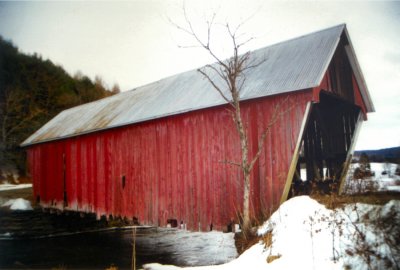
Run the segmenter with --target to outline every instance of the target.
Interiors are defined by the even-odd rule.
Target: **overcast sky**
[[[183,24],[182,1],[162,0],[149,1],[97,2],[0,2],[0,35],[11,41],[23,52],[31,54],[35,52],[63,67],[72,75],[79,70],[93,79],[97,75],[101,76],[109,87],[117,83],[123,91],[208,63],[212,60],[198,48],[179,48],[179,45],[191,45],[189,37],[180,32],[168,20]],[[221,22],[228,22],[234,25],[251,17],[243,26],[243,33],[256,39],[250,43],[247,49],[254,49],[342,23],[346,23],[357,56],[377,112],[368,115],[368,121],[364,123],[355,149],[373,149],[400,146],[400,2],[378,1],[371,2],[361,1],[282,1],[238,0],[222,1],[203,0],[201,1],[186,1],[187,14],[200,32],[204,28],[202,23],[214,12],[218,13],[217,20]],[[229,56],[229,46],[224,43],[225,40],[216,33],[214,37],[216,46],[224,49],[219,51],[223,57]]]

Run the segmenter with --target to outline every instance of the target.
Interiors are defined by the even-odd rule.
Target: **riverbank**
[[[0,196],[2,201],[19,198],[23,198],[32,202],[33,210],[25,211],[13,211],[6,207],[0,207],[0,269],[49,269],[53,268],[72,269],[105,269],[112,264],[120,269],[131,269],[133,235],[132,228],[116,221],[96,220],[95,215],[88,214],[82,215],[74,212],[64,213],[44,211],[33,203],[32,192],[30,188],[4,191],[0,191]],[[172,264],[182,266],[194,266],[222,264],[230,261],[237,257],[233,233],[212,232],[204,233],[168,228],[138,227],[136,235],[136,263],[139,268],[144,264],[153,263]]]

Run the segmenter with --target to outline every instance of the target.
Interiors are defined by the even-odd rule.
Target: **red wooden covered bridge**
[[[120,216],[137,219],[141,224],[165,226],[170,219],[185,223],[189,229],[208,230],[211,223],[217,229],[223,229],[232,219],[237,223],[243,200],[243,185],[239,168],[225,164],[221,160],[238,160],[240,156],[239,139],[225,102],[202,75],[192,70],[110,97],[63,111],[22,143],[27,150],[29,164],[34,186],[34,195],[43,207],[95,213],[99,216]],[[243,118],[247,124],[252,154],[256,151],[259,137],[270,119],[274,106],[289,97],[296,105],[282,115],[267,137],[264,149],[252,173],[251,210],[253,217],[258,217],[274,208],[296,192],[294,182],[299,181],[301,167],[306,171],[305,181],[339,180],[344,172],[346,162],[349,158],[359,125],[374,109],[345,25],[337,26],[254,51],[251,55],[252,59],[267,59],[263,63],[246,73],[247,82],[241,93]],[[282,103],[282,110],[287,110],[290,103]]]

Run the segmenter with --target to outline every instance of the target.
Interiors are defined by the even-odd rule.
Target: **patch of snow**
[[[160,229],[164,231],[161,241],[157,234],[146,236],[146,244],[150,245],[159,246],[163,248],[167,248],[173,258],[178,264],[185,265],[203,265],[211,263],[216,264],[226,263],[236,258],[238,254],[237,253],[234,241],[234,233],[224,233],[215,231],[205,232],[190,232],[185,230],[175,229]]]
[[[216,270],[255,269],[277,270],[286,269],[370,269],[388,269],[390,262],[395,267],[400,258],[400,254],[394,253],[387,240],[388,234],[386,226],[378,227],[386,219],[390,219],[393,226],[400,226],[400,201],[391,201],[384,206],[363,204],[350,204],[341,209],[331,210],[305,195],[291,199],[283,204],[258,230],[259,235],[272,234],[272,243],[268,246],[261,242],[253,246],[236,259],[226,264],[218,265],[184,268],[188,269]],[[147,270],[174,270],[182,268],[176,266],[155,264],[149,264],[142,266]],[[358,253],[364,247],[371,249],[376,256],[367,255],[367,258]]]
[[[307,174],[306,169],[302,168],[301,170],[300,168],[300,177],[302,181],[306,181],[307,179]]]
[[[307,181],[307,172],[306,168],[301,168],[300,171],[300,177],[302,181]],[[325,166],[323,169],[323,175],[326,175],[327,171],[327,169]]]
[[[400,192],[400,185],[396,185],[398,186],[388,186],[387,185],[386,190],[391,191]]]
[[[381,210],[379,214],[383,217],[389,217],[393,218],[393,212],[397,212],[397,214],[395,216],[395,220],[392,221],[395,223],[400,223],[400,201],[398,200],[391,200],[381,208]]]
[[[28,184],[20,184],[16,185],[12,184],[0,184],[0,191],[11,190],[18,189],[31,188],[32,186],[32,184],[30,183]]]
[[[5,232],[7,233],[0,234],[0,240],[5,239],[10,239],[12,236],[13,235],[9,232]]]
[[[353,176],[355,169],[360,165],[357,163],[352,163],[350,167],[346,179],[345,193],[351,194],[358,193],[362,193],[370,191],[384,191],[396,191],[400,192],[400,176],[395,174],[396,169],[398,165],[393,163],[370,163],[371,167],[371,172],[374,173],[374,176],[366,177],[362,179],[354,179]],[[391,172],[388,174],[387,172]]]
[[[390,175],[394,176],[395,175],[395,171],[397,167],[397,164],[391,163],[381,163],[374,162],[370,163],[371,167],[371,171],[374,171],[377,176],[382,174],[384,171],[388,170],[390,171]]]
[[[17,198],[19,199],[12,199],[7,201],[7,202],[1,205],[4,207],[8,207],[8,205],[11,210],[22,210],[24,211],[29,210],[33,210],[33,209],[30,202],[29,201],[22,198]]]

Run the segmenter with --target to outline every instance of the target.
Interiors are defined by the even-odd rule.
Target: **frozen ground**
[[[2,183],[4,184],[0,184],[0,207],[2,207],[2,205],[6,203],[10,200],[14,199],[14,200],[19,198],[31,201],[33,200],[32,189],[32,184],[21,184],[17,185],[11,184],[6,184]]]
[[[391,201],[383,206],[360,204],[350,204],[341,209],[330,210],[307,196],[301,196],[292,199],[284,203],[258,231],[259,234],[264,236],[265,242],[261,241],[249,249],[236,259],[226,264],[201,267],[193,267],[184,269],[222,270],[229,269],[272,269],[276,270],[291,269],[398,269],[400,258],[398,243],[400,226],[400,201]],[[164,270],[181,269],[175,266],[155,264],[146,264],[143,269],[150,270]],[[391,224],[386,224],[389,219]]]
[[[204,233],[205,232],[192,232],[176,229],[161,229],[160,232],[164,232],[162,236],[156,234],[150,235],[145,239],[146,245],[163,248],[167,245],[173,260],[179,265],[188,265],[186,266],[200,265],[219,264],[228,262],[236,258],[238,254],[237,253],[234,241],[234,233],[225,233],[213,231]]]
[[[360,165],[357,163],[353,163],[350,167],[345,187],[345,192],[349,194],[369,192],[400,192],[400,176],[395,174],[396,169],[398,165],[391,163],[370,163],[371,167],[371,172],[375,175],[361,179],[356,179],[352,178],[354,171]]]
[[[16,199],[10,199],[5,202],[1,202],[1,199],[0,202],[0,206],[3,207],[8,207],[12,210],[33,210],[32,205],[31,207],[31,202],[22,198],[18,198]],[[23,184],[19,185],[5,184],[1,184],[0,187],[0,191],[7,191],[11,190],[20,189],[31,188],[33,184]]]
[[[18,268],[22,269],[51,269],[63,265],[63,269],[105,269],[112,264],[121,269],[131,269],[132,243],[132,230],[128,228],[109,228],[104,220],[96,221],[95,215],[86,215],[82,217],[77,213],[62,214],[43,212],[38,206],[32,211],[14,211],[10,209],[11,202],[24,202],[22,199],[33,201],[31,197],[32,191],[31,188],[0,191],[0,269]],[[141,228],[137,230],[136,245],[136,254],[138,268],[144,264],[154,262],[184,266],[219,264],[228,262],[236,258],[237,254],[232,233],[213,232],[203,233],[175,229],[161,228]],[[1,207],[3,203],[9,206]]]
[[[17,185],[13,184],[0,184],[0,191],[12,190],[19,189],[31,188],[32,186],[32,184],[21,184]]]
[[[10,210],[21,210],[19,211],[33,210],[30,201],[26,200],[22,198],[17,198],[19,199],[11,199],[1,205],[3,207],[9,207]]]
[[[371,180],[377,182],[379,191],[396,191],[400,192],[400,176],[395,174],[396,168],[397,168],[397,164],[389,163],[371,163],[371,170],[375,173],[375,177],[371,177]]]
[[[178,230],[165,230],[161,234],[150,234],[138,238],[138,246],[143,240],[142,247],[149,247],[162,248],[162,252],[156,254],[154,250],[146,250],[143,254],[155,254],[158,262],[171,263],[183,266],[190,266],[186,269],[220,270],[231,269],[359,269],[399,269],[400,209],[400,201],[394,200],[382,206],[361,204],[349,204],[340,209],[330,210],[308,197],[304,196],[294,198],[283,204],[259,230],[259,234],[265,239],[252,247],[235,260],[237,254],[235,249],[233,235],[214,232],[204,233],[190,232]],[[376,163],[371,163],[371,170],[375,172],[375,176],[363,182],[354,182],[356,187],[360,184],[370,183],[380,191],[400,191],[400,177],[394,174],[396,165],[391,165]],[[16,188],[18,192],[31,189],[29,185],[8,185],[0,185],[0,197]],[[155,264],[145,264],[144,269],[153,270],[182,269],[178,266]],[[16,197],[11,202],[9,197],[0,204],[9,207],[15,203],[29,209],[24,200]],[[381,173],[390,167],[391,174]],[[195,265],[211,265],[198,267],[190,267]],[[163,255],[168,260],[160,260]],[[130,245],[128,242],[128,255]],[[81,259],[76,263],[82,263]],[[129,260],[125,263],[129,265]]]
[[[236,269],[274,269],[279,270],[290,269],[400,269],[400,247],[399,243],[400,235],[400,201],[392,200],[383,206],[364,204],[350,204],[335,210],[328,209],[314,200],[306,196],[301,196],[292,199],[284,203],[258,231],[265,240],[253,246],[236,259],[226,264],[186,268],[185,269],[219,270]],[[376,174],[368,179],[356,180],[348,178],[347,188],[350,193],[370,191],[371,186],[377,192],[393,191],[400,192],[400,176],[395,175],[397,164],[371,163],[371,170]],[[143,269],[150,270],[173,270],[182,268],[170,265],[146,264]],[[349,174],[356,168],[359,164],[352,164]]]
[[[113,228],[107,229],[93,228],[93,224],[89,224],[77,231],[70,231],[71,227],[67,225],[65,221],[72,223],[83,223],[80,217],[66,217],[44,213],[33,213],[36,211],[8,211],[8,213],[0,212],[0,269],[52,269],[56,268],[69,269],[105,269],[112,264],[121,269],[131,269],[132,247],[132,230],[127,228]],[[237,254],[232,233],[225,234],[220,232],[196,233],[176,229],[158,228],[141,228],[137,230],[136,245],[136,260],[138,268],[147,263],[156,262],[186,266],[218,264],[228,262],[236,258]],[[9,214],[6,219],[13,218],[14,222],[14,229],[2,227],[11,223],[4,219],[3,214]],[[17,225],[22,231],[15,231]],[[16,217],[21,221],[15,224]]]

